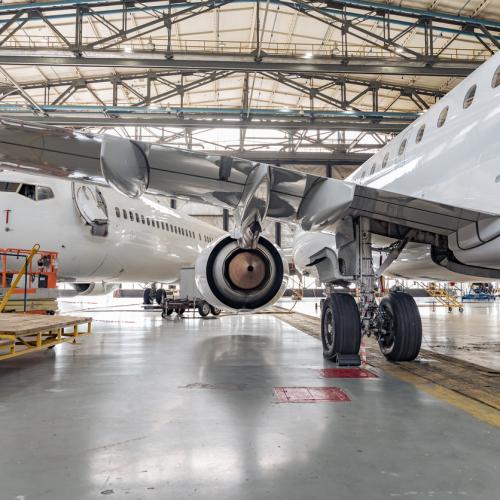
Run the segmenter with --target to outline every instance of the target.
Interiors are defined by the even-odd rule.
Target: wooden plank
[[[0,332],[5,334],[20,335],[32,334],[37,332],[83,324],[93,320],[89,317],[81,317],[56,315],[52,316],[27,314],[8,313],[0,314]]]

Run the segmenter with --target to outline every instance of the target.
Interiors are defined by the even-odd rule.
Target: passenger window
[[[36,198],[38,201],[47,199],[51,199],[55,197],[54,196],[52,189],[48,187],[42,186],[36,186]]]
[[[174,230],[177,235],[178,230],[177,232],[177,226],[174,226]]]
[[[382,169],[386,168],[386,167],[388,163],[389,156],[389,152],[387,152],[384,157],[383,160],[382,165]]]
[[[120,218],[120,209],[117,207],[115,207],[115,213],[117,218]]]
[[[131,221],[134,221],[134,216],[132,211],[129,211],[129,217]]]
[[[419,129],[416,136],[416,143],[420,143],[423,137],[425,130],[425,124],[423,124]]]
[[[406,137],[401,143],[398,151],[398,155],[403,155],[404,152],[406,147],[407,141]]]
[[[17,192],[17,191],[19,187],[19,183],[4,182],[0,182],[0,191],[5,192]]]
[[[151,224],[151,221],[149,217],[147,217],[146,220],[148,226],[152,225]]]
[[[36,189],[34,185],[26,184],[22,184],[18,194],[20,194],[32,200],[36,200]]]
[[[477,87],[477,85],[472,85],[474,86],[470,87],[465,96],[463,103],[463,108],[466,109],[470,107],[474,99]]]
[[[140,221],[139,214],[135,213],[135,218],[137,223],[141,222]]]
[[[376,164],[375,164],[371,167],[370,174],[371,175],[373,175],[376,169]]]
[[[363,180],[365,177],[366,173],[367,172],[363,171],[361,176],[360,181],[364,181]]]
[[[164,230],[165,230],[164,222],[162,220],[161,225],[161,229]]]
[[[493,89],[499,86],[500,84],[500,66],[498,66],[493,76],[491,84]]]
[[[122,209],[123,214],[123,218],[126,219],[127,219],[127,213],[125,209]]]
[[[443,126],[447,118],[447,116],[449,108],[447,105],[441,112],[438,119],[437,126],[439,128]]]
[[[142,214],[141,217],[142,224],[145,224],[145,218]]]

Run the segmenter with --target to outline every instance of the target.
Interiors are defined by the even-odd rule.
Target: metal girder
[[[119,82],[148,79],[152,82],[157,81],[167,84],[175,88],[176,84],[167,81],[166,78],[182,76],[186,77],[191,76],[201,76],[208,72],[212,74],[212,70],[198,71],[161,71],[143,70],[138,72],[130,73],[111,74],[106,72],[101,75],[91,76],[84,78],[80,77],[49,79],[45,79],[35,82],[23,83],[24,90],[35,89],[55,88],[62,86],[71,86],[83,81],[87,85],[95,83],[106,83],[115,79]],[[385,82],[359,78],[355,78],[339,77],[335,75],[323,74],[314,74],[315,83],[326,81],[328,83],[315,87],[321,92],[336,85],[340,85],[344,83],[353,86],[363,86],[400,92],[401,93],[416,93],[422,96],[426,96],[438,98],[444,96],[446,92],[439,90],[433,90],[416,85],[399,85]],[[288,77],[305,78],[304,75],[296,73],[280,73]],[[266,72],[259,72],[260,75]]]
[[[472,24],[489,28],[500,29],[500,20],[479,18],[442,12],[435,9],[431,10],[394,4],[387,4],[380,1],[350,0],[337,0],[330,2],[304,2],[322,6],[326,11],[337,12],[344,8],[368,12],[367,19],[380,19],[384,16],[392,15],[397,16],[392,22],[400,23],[402,19],[411,20],[428,19],[435,22],[456,26]],[[166,0],[162,3],[157,0],[143,0],[139,2],[126,2],[119,0],[56,0],[52,1],[16,3],[9,3],[0,5],[0,16],[6,16],[14,14],[19,11],[27,11],[43,9],[51,17],[57,19],[67,17],[66,10],[80,8],[87,10],[97,10],[101,16],[115,14],[123,9],[124,4],[128,4],[128,11],[133,12],[145,11],[150,12],[161,12],[168,9],[170,3]],[[176,1],[171,7],[178,8],[183,8],[195,2],[185,1]],[[256,0],[233,0],[232,3],[247,3],[256,2]],[[269,0],[271,4],[286,3],[279,0]]]
[[[127,107],[67,105],[61,106],[40,106],[41,112],[50,114],[50,116],[34,116],[21,106],[0,104],[0,113],[4,116],[52,124],[80,127],[98,126],[103,127],[132,126],[152,126],[194,128],[228,128],[283,129],[296,130],[300,129],[329,130],[349,130],[388,133],[398,133],[419,116],[413,113],[331,112],[326,111],[308,112],[301,110],[288,110],[284,112],[277,110],[247,109],[235,108],[175,108],[169,109],[159,108],[155,109],[131,106]]]
[[[257,71],[310,74],[372,74],[465,77],[482,63],[474,60],[441,60],[431,65],[418,61],[403,60],[395,58],[354,57],[346,61],[338,57],[318,57],[313,60],[305,60],[299,57],[273,56],[267,55],[263,61],[256,61],[252,55],[199,54],[195,55],[177,54],[171,59],[166,59],[160,55],[156,57],[150,53],[138,53],[131,56],[106,56],[104,50],[90,57],[59,56],[42,54],[36,55],[20,55],[0,54],[0,65],[56,66],[138,68],[159,68],[175,70],[221,70],[251,72]]]

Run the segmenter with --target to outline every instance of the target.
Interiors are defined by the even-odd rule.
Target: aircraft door
[[[72,190],[73,198],[77,211],[84,222],[91,227],[91,235],[106,237],[108,233],[108,223],[109,223],[107,207],[103,196],[98,187],[82,183],[72,182]]]

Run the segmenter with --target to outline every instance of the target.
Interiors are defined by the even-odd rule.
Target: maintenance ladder
[[[429,295],[431,297],[437,301],[439,306],[447,307],[450,312],[454,309],[458,309],[460,313],[463,312],[463,306],[461,302],[457,298],[457,297],[449,293],[448,289],[441,284],[432,282],[430,283],[418,282],[414,282],[419,286],[425,290]]]

